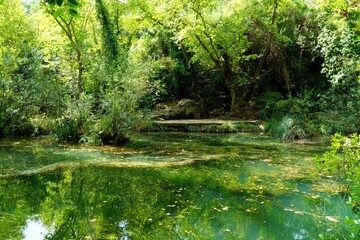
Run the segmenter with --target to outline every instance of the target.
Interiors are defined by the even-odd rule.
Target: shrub
[[[340,182],[345,177],[352,186],[346,188],[350,193],[348,203],[351,207],[353,211],[357,216],[357,219],[353,219],[349,222],[354,225],[354,231],[353,236],[355,238],[360,236],[360,161],[360,134],[354,134],[350,137],[346,137],[339,134],[335,134],[331,141],[331,146],[330,150],[326,152],[323,156],[317,159],[317,164],[322,171],[335,175]]]
[[[124,113],[124,115],[120,114],[117,117],[116,114],[109,113],[109,114],[103,116],[100,121],[100,138],[103,144],[111,144],[117,146],[123,145],[123,144],[128,142],[129,138],[125,135],[125,133],[127,129],[127,117]]]
[[[313,112],[318,108],[313,96],[313,92],[309,91],[304,91],[303,95],[300,95],[300,97],[281,100],[275,103],[272,108],[271,117],[272,121],[265,123],[265,131],[270,133],[284,141],[291,141],[299,139],[302,139],[314,136],[318,132],[320,131],[318,126],[316,125],[321,123],[312,119],[314,115]]]
[[[279,138],[284,141],[292,141],[309,137],[313,135],[313,133],[307,130],[306,124],[304,119],[300,118],[297,116],[285,115],[280,121],[274,120],[266,123],[265,126],[265,131]]]
[[[49,133],[54,125],[54,121],[48,117],[44,114],[40,114],[42,115],[37,115],[31,118],[30,121],[34,127],[34,129],[33,134],[36,135],[41,134],[45,134]]]
[[[137,97],[130,92],[114,89],[113,91],[109,91],[103,99],[100,107],[99,114],[101,116],[99,120],[99,128],[100,138],[102,142],[106,144],[121,145],[129,141],[129,138],[126,136],[129,131],[141,121],[139,117],[137,110],[136,112]]]
[[[360,117],[358,113],[354,113],[349,109],[341,111],[334,111],[336,110],[331,111],[321,112],[314,114],[312,118],[314,123],[316,126],[316,131],[322,134],[334,134],[336,133],[349,134],[360,131]]]
[[[266,120],[271,119],[273,114],[273,110],[274,110],[277,103],[278,102],[283,99],[283,95],[278,92],[266,92],[257,99],[256,103],[256,107],[262,110],[259,111],[259,117]]]
[[[58,141],[63,142],[68,142],[79,143],[83,136],[89,131],[90,127],[94,122],[95,117],[92,111],[92,100],[91,96],[82,94],[79,100],[68,103],[67,109],[62,116],[56,119],[52,132],[55,136]]]
[[[1,110],[0,117],[0,136],[25,134],[25,135],[33,133],[34,129],[34,125],[29,121],[28,115],[26,112],[22,111],[22,107],[16,106],[17,105],[9,106],[5,104],[5,107],[1,107],[0,110]]]

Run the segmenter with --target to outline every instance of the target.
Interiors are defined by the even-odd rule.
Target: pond
[[[192,239],[319,239],[320,235],[331,238],[346,239],[350,231],[345,223],[351,212],[343,195],[333,193],[339,190],[329,177],[319,175],[313,164],[314,156],[322,154],[326,147],[320,144],[283,143],[265,136],[250,134],[160,133],[142,133],[133,137],[131,142],[123,147],[90,147],[54,144],[49,137],[43,137],[0,140],[0,239]]]

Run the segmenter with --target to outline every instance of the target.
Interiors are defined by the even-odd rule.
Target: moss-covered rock
[[[174,102],[164,103],[157,104],[153,111],[150,115],[151,118],[156,120],[163,119],[167,120],[176,119],[189,119],[200,118],[200,114],[201,110],[199,105],[195,100],[189,99],[183,99]]]

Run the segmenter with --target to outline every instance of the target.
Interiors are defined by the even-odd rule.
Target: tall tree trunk
[[[233,71],[231,62],[230,61],[229,57],[225,54],[223,56],[224,61],[221,67],[225,80],[226,85],[230,93],[231,99],[231,114],[233,117],[237,117],[241,116],[241,112],[244,108],[246,105],[245,98],[245,90],[246,90],[245,86],[240,86],[238,82],[236,81],[236,77]]]
[[[113,21],[111,20],[110,15],[107,8],[103,2],[102,0],[96,0],[96,9],[97,17],[101,25],[102,33],[102,35],[103,47],[108,64],[116,67],[118,66],[119,48],[119,44],[117,38]],[[119,21],[118,19],[115,20]]]
[[[201,112],[204,113],[205,111],[206,106],[203,99],[199,93],[198,82],[196,71],[193,65],[190,61],[190,59],[186,50],[185,46],[182,44],[180,44],[180,47],[184,58],[186,63],[189,67],[191,76],[191,82],[190,93],[193,98],[198,102]]]
[[[237,117],[241,116],[242,111],[246,105],[245,98],[244,100],[244,95],[245,87],[241,86],[237,83],[234,75],[232,71],[228,70],[224,72],[224,76],[226,85],[230,93],[231,99],[231,107],[230,112],[233,117]]]
[[[82,94],[83,88],[83,67],[82,54],[80,50],[77,50],[77,57],[78,73],[77,86],[77,90],[76,99],[79,99],[81,92]]]
[[[258,86],[258,84],[263,76],[270,72],[270,71],[263,73],[262,72],[265,61],[271,51],[271,46],[273,45],[274,39],[274,33],[272,33],[270,29],[265,35],[264,37],[268,39],[267,42],[264,52],[257,67],[254,75],[252,79],[253,79],[252,83],[249,89],[247,94],[250,99],[254,97],[252,96],[256,93]],[[271,21],[271,25],[275,25],[277,16],[278,2],[278,0],[274,0],[274,5],[272,11]]]
[[[285,59],[283,59],[282,64],[282,75],[284,79],[286,87],[286,89],[288,93],[288,97],[291,97],[291,81],[290,76],[286,63]]]
[[[77,65],[78,76],[77,77],[76,89],[75,98],[78,99],[83,90],[83,71],[84,69],[82,56],[82,52],[80,40],[78,39],[72,17],[70,20],[67,20],[61,16],[57,17],[59,18],[55,18],[55,20],[62,29],[66,35],[73,46],[74,50],[76,53],[77,57],[76,61]],[[83,27],[85,28],[85,22]],[[53,14],[52,10],[50,13]]]

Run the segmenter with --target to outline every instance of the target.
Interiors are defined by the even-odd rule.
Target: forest
[[[171,118],[240,120],[261,122],[261,132],[287,143],[297,140],[326,137],[331,144],[327,152],[315,161],[323,173],[349,180],[355,187],[342,192],[353,193],[348,202],[357,218],[351,224],[360,225],[360,192],[357,187],[360,181],[359,163],[360,155],[360,38],[360,2],[356,0],[74,0],[0,0],[0,140],[16,137],[49,135],[59,144],[74,144],[78,146],[123,146],[130,141],[131,151],[137,151],[139,142],[131,144],[132,140],[147,138],[138,134],[151,128],[156,120],[167,118],[156,116],[156,112],[177,104],[189,102],[184,115]],[[167,180],[156,184],[160,193],[171,177],[162,172]],[[143,175],[142,170],[132,170],[137,177]],[[359,230],[351,232],[354,239],[360,235]],[[229,156],[231,167],[236,154],[233,148],[234,156]],[[208,178],[219,181],[208,172]],[[46,175],[42,178],[52,180],[51,176]],[[7,171],[7,163],[0,168]],[[150,170],[156,175],[158,170]],[[14,190],[19,186],[12,184]],[[226,188],[225,192],[234,192]],[[228,211],[223,205],[222,211]],[[26,152],[21,150],[19,156]]]
[[[120,1],[81,1],[75,0],[11,1],[1,0],[0,43],[0,136],[53,133],[59,141],[99,144],[112,142],[118,145],[127,142],[132,130],[136,130],[149,118],[151,110],[159,103],[173,102],[182,99],[196,100],[196,107],[202,118],[255,119],[265,121],[265,131],[286,140],[308,138],[319,135],[339,133],[346,134],[358,132],[360,128],[360,89],[359,85],[360,59],[360,7],[358,1],[342,0],[297,1],[284,0],[220,1],[214,0],[168,1],[142,0]]]

